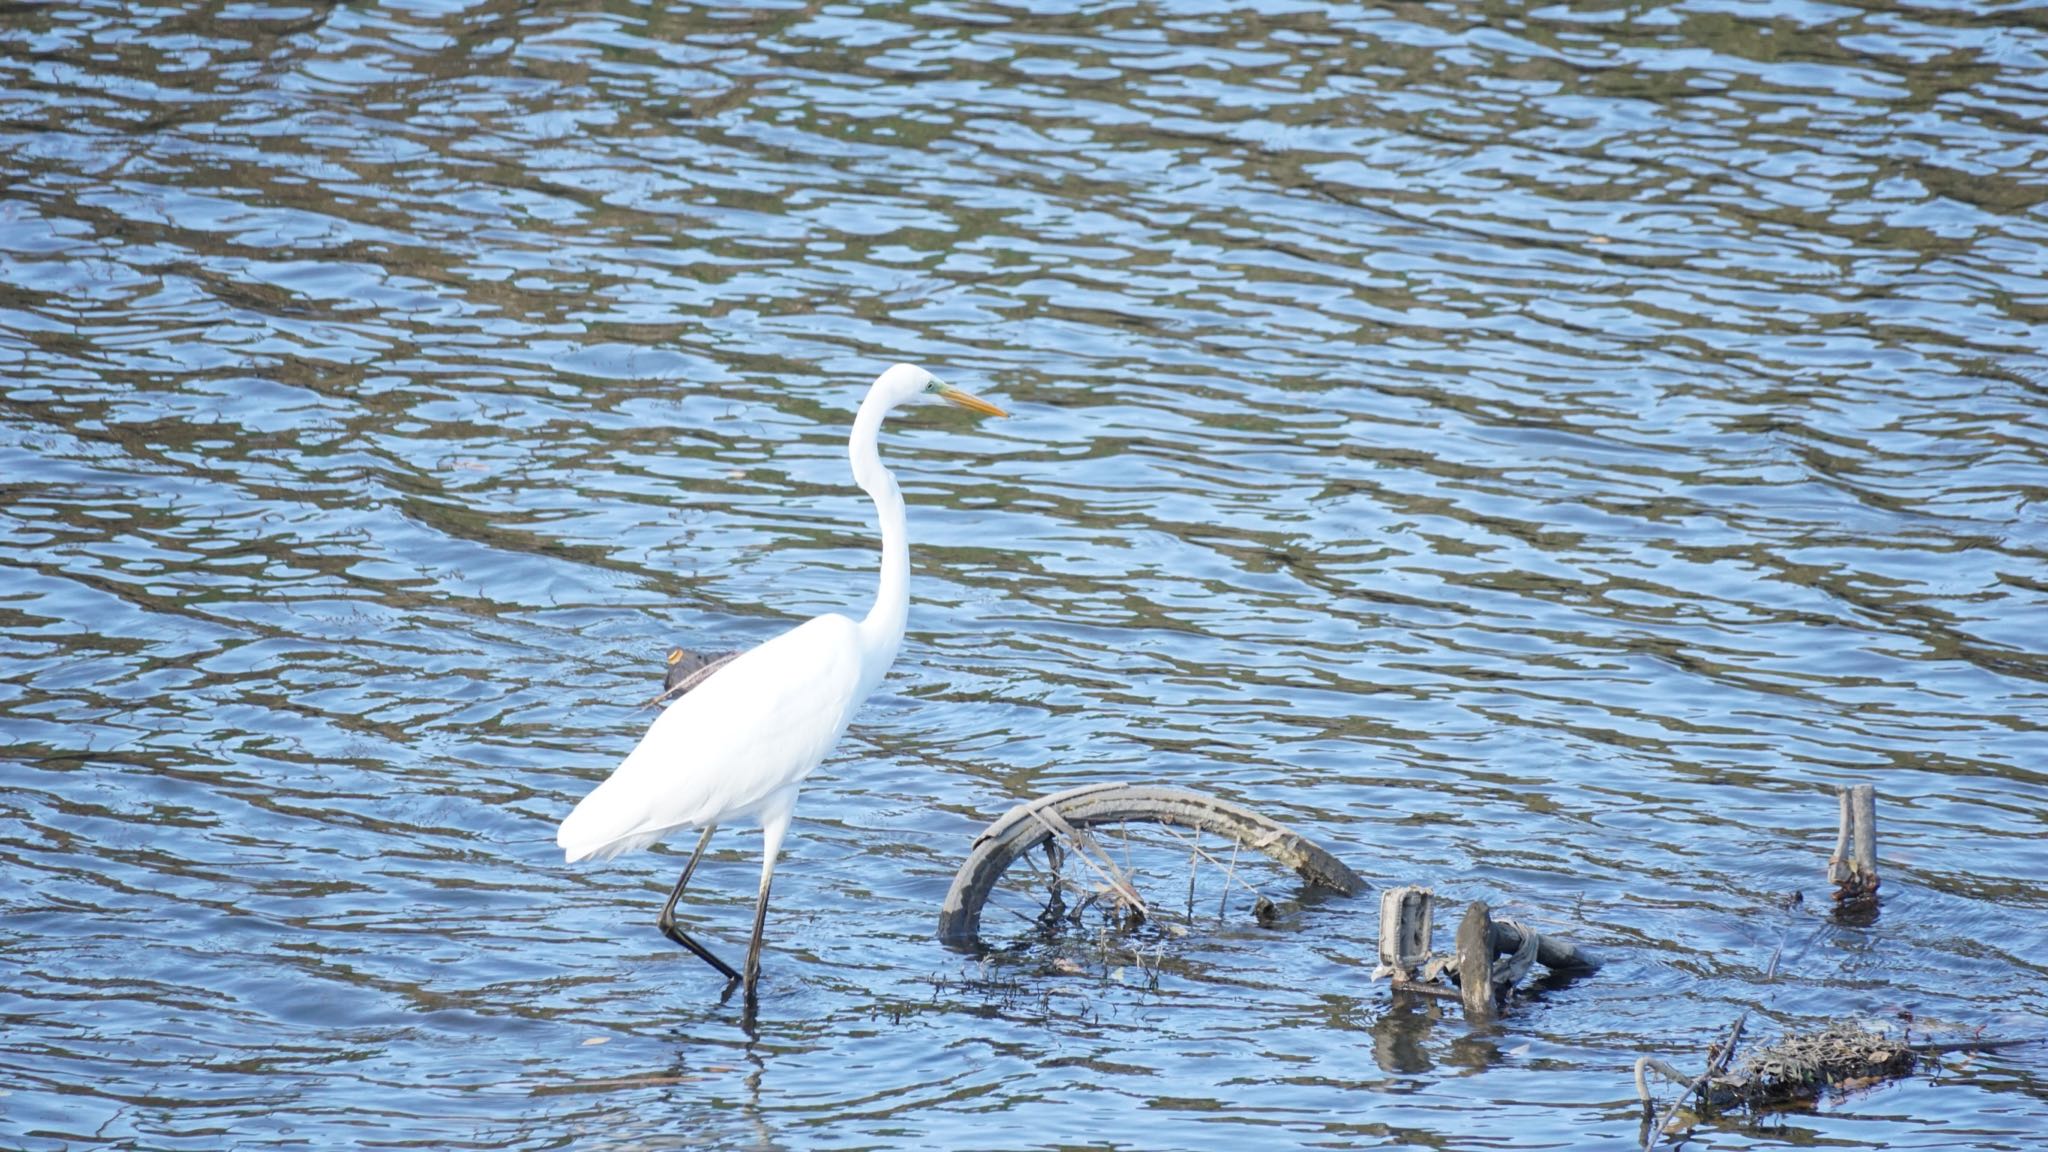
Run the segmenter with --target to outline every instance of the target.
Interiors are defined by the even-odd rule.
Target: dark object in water
[[[665,658],[666,671],[663,691],[645,704],[643,708],[663,704],[690,691],[740,654],[736,651],[715,655],[706,655],[677,647],[671,649]]]
[[[1914,1050],[1901,1038],[1837,1020],[1819,1031],[1790,1033],[1745,1055],[1729,1075],[1710,1081],[1705,1092],[1712,1104],[1723,1107],[1739,1103],[1755,1109],[1811,1101],[1827,1088],[1853,1089],[1909,1075],[1918,1060]]]
[[[1420,886],[1407,886],[1383,890],[1378,964],[1371,977],[1391,976],[1396,990],[1461,999],[1468,1020],[1490,1020],[1509,1006],[1513,992],[1538,962],[1556,976],[1572,977],[1597,971],[1601,962],[1591,952],[1511,919],[1497,918],[1482,900],[1469,905],[1458,927],[1453,954],[1441,957],[1432,953],[1434,891]],[[1435,985],[1446,979],[1458,986],[1454,994]]]
[[[1996,1039],[1976,1037],[1947,1041],[1920,1041],[1843,1021],[1836,1021],[1816,1030],[1789,1033],[1775,1041],[1752,1049],[1726,1071],[1715,1071],[1694,1080],[1657,1058],[1645,1056],[1636,1062],[1637,1089],[1647,1111],[1652,1106],[1644,1073],[1651,1068],[1697,1092],[1701,1112],[1709,1115],[1741,1107],[1756,1111],[1809,1106],[1827,1090],[1852,1091],[1912,1075],[1922,1057],[1960,1051],[1988,1051],[2039,1041],[2034,1037]],[[1728,1063],[1717,1044],[1714,1063],[1725,1067]],[[1646,1144],[1668,1127],[1669,1120],[1647,1136]]]

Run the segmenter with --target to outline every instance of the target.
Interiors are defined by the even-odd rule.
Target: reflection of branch
[[[677,1085],[701,1081],[706,1078],[697,1074],[679,1073],[663,1075],[655,1074],[632,1077],[598,1078],[534,1085],[528,1093],[534,1096],[560,1095],[625,1088]]]
[[[2015,1046],[2048,1042],[2048,1037],[2035,1036],[1998,1039],[1977,1039],[1943,1042],[1933,1042],[1905,1046],[1907,1050],[1920,1055],[1938,1055],[1961,1051],[1996,1051]]]

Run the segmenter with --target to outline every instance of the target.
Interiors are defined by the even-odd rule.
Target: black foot
[[[683,932],[673,922],[665,922],[660,925],[661,930],[669,939],[685,948],[726,977],[729,983],[742,980],[739,973],[700,944]]]

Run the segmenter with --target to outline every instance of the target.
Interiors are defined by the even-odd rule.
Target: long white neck
[[[863,679],[868,692],[878,685],[898,653],[907,623],[909,570],[905,506],[895,478],[880,461],[877,438],[888,406],[871,393],[859,410],[849,442],[849,456],[855,482],[870,495],[876,505],[881,537],[881,560],[879,586],[873,607],[859,624],[863,656]]]

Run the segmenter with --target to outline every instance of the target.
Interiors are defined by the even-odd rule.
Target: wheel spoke
[[[1219,898],[1219,920],[1227,915],[1227,903],[1231,888],[1231,883],[1236,879],[1236,870],[1240,845],[1233,843],[1230,863],[1226,870],[1221,896]]]
[[[1206,844],[1206,830],[1198,826],[1183,829],[1164,822],[1117,820],[1111,837],[1101,835],[1107,824],[1091,828],[1071,825],[1043,833],[1043,838],[1020,856],[1014,884],[996,889],[1010,895],[990,900],[1033,928],[1041,943],[1049,944],[1068,931],[1096,923],[1097,948],[1107,948],[1111,939],[1127,940],[1143,929],[1164,892],[1179,895],[1184,918],[1176,925],[1159,922],[1160,934],[1146,953],[1158,951],[1198,930],[1197,907],[1205,904],[1211,888],[1217,890],[1216,924],[1230,923],[1233,890],[1244,890],[1258,906],[1273,907],[1260,892],[1263,885],[1250,882],[1248,867],[1253,860],[1278,879],[1287,873],[1260,854],[1245,855],[1242,843],[1230,837],[1231,852]],[[1135,941],[1118,947],[1144,947]]]
[[[1255,897],[1262,895],[1257,887],[1236,877],[1240,849],[1244,846],[1239,842],[1233,841],[1230,861],[1226,863],[1200,848],[1199,840],[1200,830],[1197,828],[1197,837],[1192,843],[1192,850],[1194,854],[1207,861],[1224,873],[1224,882],[1226,893],[1233,883]],[[1169,825],[1161,824],[1159,829],[1185,843],[1190,843],[1189,838]],[[1224,911],[1219,907],[1219,917]]]
[[[1115,863],[1105,850],[1082,830],[1074,827],[1056,813],[1034,810],[1033,814],[1047,829],[1074,846],[1076,856],[1103,879],[1122,899],[1126,901],[1142,915],[1147,912],[1144,901],[1127,879],[1117,876]],[[1101,859],[1099,863],[1090,854],[1091,847]]]

